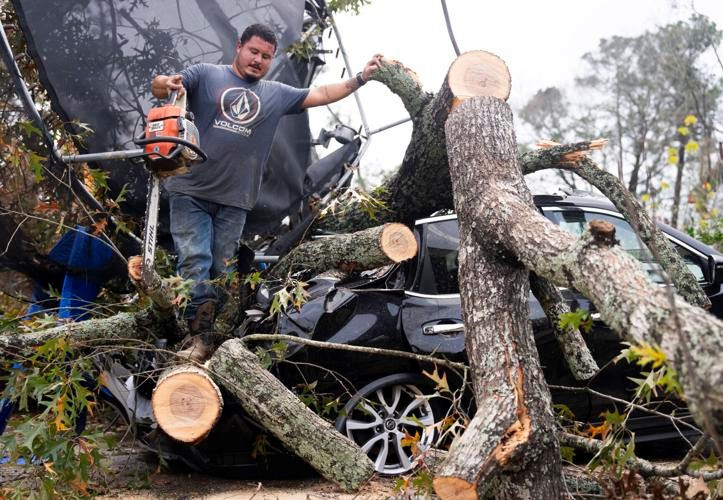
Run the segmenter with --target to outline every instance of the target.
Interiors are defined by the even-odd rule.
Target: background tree
[[[704,66],[702,58],[720,44],[722,33],[713,21],[696,13],[690,19],[663,26],[657,30],[634,37],[613,37],[600,40],[598,49],[582,56],[587,68],[575,79],[573,90],[578,99],[570,102],[563,90],[552,88],[539,91],[521,110],[520,117],[531,126],[539,137],[568,142],[591,135],[580,132],[594,130],[594,136],[608,137],[611,141],[602,163],[624,181],[631,193],[641,195],[644,202],[661,204],[670,210],[669,221],[675,226],[680,224],[681,204],[686,190],[691,193],[690,200],[698,202],[698,213],[708,213],[713,207],[714,195],[720,184],[721,158],[716,134],[720,116],[721,79]],[[698,124],[684,124],[686,117],[693,115]],[[563,180],[573,188],[570,178],[562,176]],[[667,154],[670,147],[676,148],[675,154]],[[668,186],[672,186],[672,195],[666,195]]]

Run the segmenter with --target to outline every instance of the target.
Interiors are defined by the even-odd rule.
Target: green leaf
[[[558,418],[574,419],[574,414],[568,406],[564,404],[552,404]]]
[[[35,182],[38,183],[42,181],[43,177],[44,164],[45,158],[41,156],[34,153],[30,152],[27,156],[28,165],[33,174]]]
[[[588,310],[584,309],[577,309],[577,310],[561,314],[559,317],[558,328],[564,332],[568,332],[577,329],[588,332],[592,329],[593,322]]]
[[[246,275],[244,280],[244,284],[249,284],[253,291],[257,286],[263,282],[260,270]]]
[[[29,121],[21,121],[17,123],[24,133],[29,136],[35,135],[42,138],[42,133],[40,129],[33,123]]]
[[[611,412],[608,410],[599,415],[604,418],[606,422],[607,422],[612,426],[620,425],[624,423],[626,417],[618,412],[617,410]]]
[[[572,463],[574,459],[575,452],[574,448],[566,446],[560,446],[560,451],[561,459],[564,461]]]
[[[108,189],[108,182],[109,174],[103,170],[97,169],[88,168],[87,171],[95,186],[102,189],[104,191]]]

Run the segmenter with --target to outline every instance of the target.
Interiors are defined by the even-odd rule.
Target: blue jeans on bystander
[[[185,319],[193,319],[200,304],[210,300],[216,303],[218,309],[223,299],[222,290],[208,282],[233,270],[236,254],[247,215],[247,210],[199,199],[192,196],[174,192],[169,192],[170,210],[170,228],[177,256],[177,272],[181,277],[195,282],[191,291],[191,300],[183,314]]]

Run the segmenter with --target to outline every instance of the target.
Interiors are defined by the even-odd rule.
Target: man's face
[[[234,67],[240,76],[250,80],[257,80],[265,76],[269,69],[275,52],[275,46],[257,36],[253,36],[243,44],[238,40],[236,50],[236,56],[233,63]]]

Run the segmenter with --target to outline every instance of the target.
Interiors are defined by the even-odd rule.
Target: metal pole
[[[120,160],[136,158],[144,155],[144,149],[137,149],[135,150],[115,151],[96,153],[69,155],[62,156],[61,159],[64,163],[76,163],[89,162],[113,160]]]
[[[401,119],[389,124],[376,129],[369,132],[369,136],[389,129],[407,122],[411,121],[411,117],[406,117],[408,118]]]
[[[456,42],[453,32],[445,0],[441,0],[442,7],[445,19],[445,21],[448,33],[455,52],[458,57],[460,54],[460,50]]]
[[[353,76],[354,74],[351,69],[347,54],[344,47],[343,43],[334,19],[331,13],[329,13],[330,22],[336,38],[348,75]],[[368,138],[367,142],[372,141],[369,133],[369,129],[365,113],[360,99],[357,93],[353,94],[357,104],[365,133]]]

